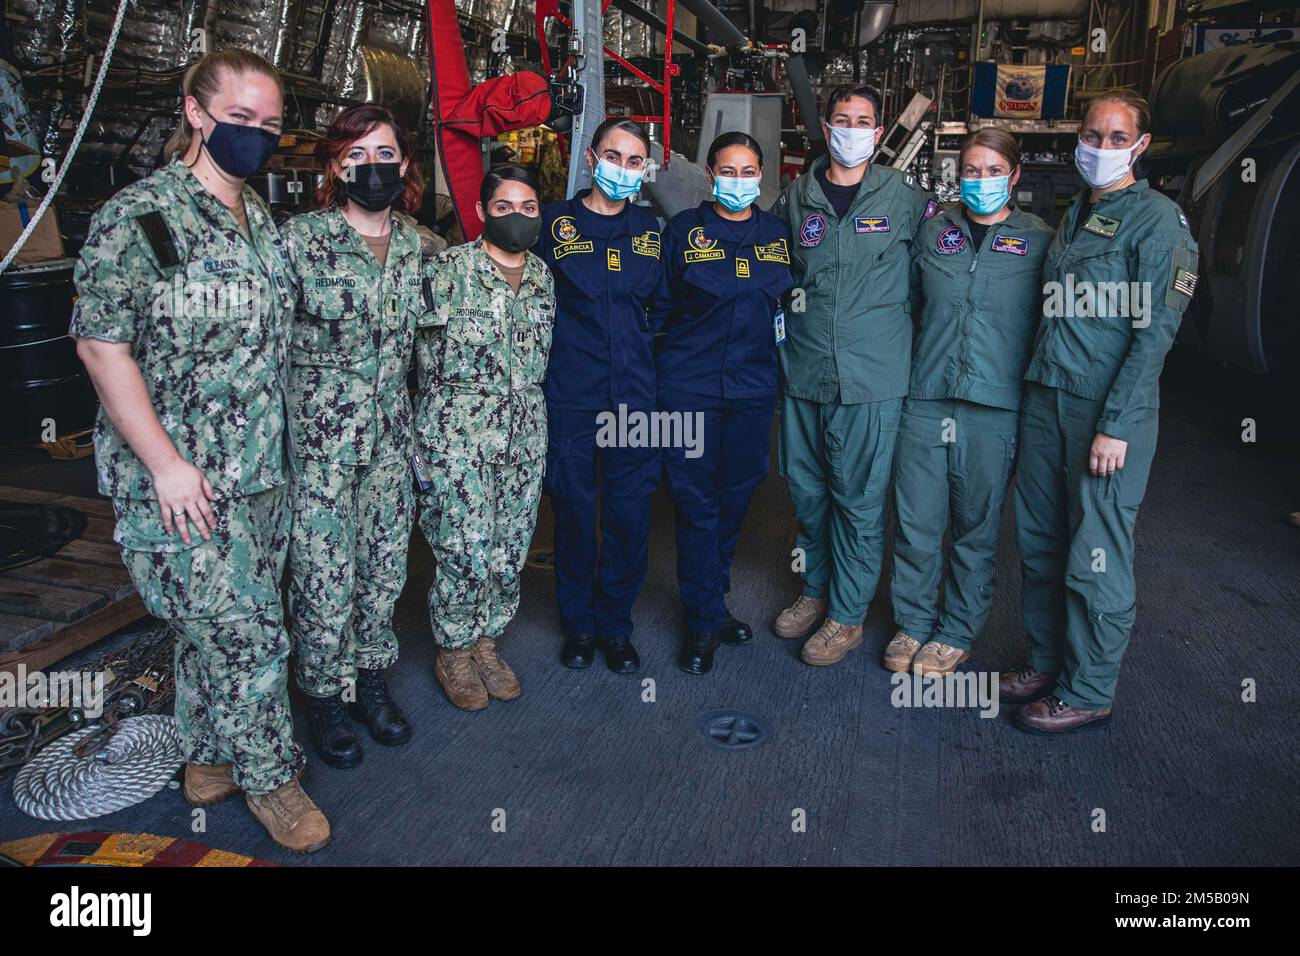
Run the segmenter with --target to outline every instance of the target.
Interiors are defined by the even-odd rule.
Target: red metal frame
[[[671,135],[671,85],[673,77],[680,75],[680,66],[673,62],[673,29],[675,10],[675,0],[667,0],[667,8],[664,18],[666,26],[663,81],[658,81],[607,47],[603,47],[603,53],[663,96],[663,114],[637,115],[626,117],[639,122],[662,123],[663,167],[668,167]],[[543,70],[549,76],[552,72],[549,50],[546,41],[545,25],[548,19],[555,19],[572,31],[572,22],[559,12],[558,0],[536,0],[535,9],[536,29],[540,47]],[[602,0],[602,15],[608,10],[611,0]]]

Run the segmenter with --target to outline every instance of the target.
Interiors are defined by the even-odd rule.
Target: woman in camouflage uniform
[[[75,279],[79,296],[70,331],[102,401],[95,446],[100,490],[115,501],[117,542],[149,613],[170,623],[176,633],[176,726],[187,755],[183,793],[193,805],[210,805],[242,790],[250,810],[279,844],[294,851],[313,851],[329,842],[329,823],[298,785],[304,757],[293,738],[287,693],[288,640],[283,623],[280,584],[289,537],[283,378],[293,293],[287,256],[268,209],[244,181],[261,167],[276,147],[282,122],[282,90],[276,70],[252,53],[232,49],[210,54],[186,73],[183,124],[167,148],[180,159],[120,191],[97,213],[80,256]]]
[[[290,424],[295,462],[292,503],[290,614],[298,686],[311,698],[311,727],[320,757],[333,767],[348,768],[360,763],[363,751],[348,720],[348,709],[381,745],[398,745],[410,740],[411,727],[391,697],[383,673],[398,657],[391,616],[406,576],[406,558],[414,508],[409,463],[413,452],[411,403],[406,384],[417,317],[422,310],[421,244],[413,224],[397,211],[419,209],[422,187],[410,132],[383,106],[365,105],[346,109],[335,118],[317,150],[325,175],[317,210],[293,218],[284,229],[299,291],[292,336],[289,380]]]
[[[547,443],[546,415],[542,389],[555,314],[553,282],[545,263],[531,251],[541,224],[536,184],[531,173],[514,165],[492,169],[484,179],[476,212],[485,222],[485,237],[448,250],[431,263],[434,308],[420,320],[416,349],[421,380],[415,431],[432,486],[420,502],[420,524],[438,562],[429,598],[433,634],[440,648],[435,675],[452,703],[468,711],[484,708],[490,697],[506,701],[522,693],[515,675],[496,653],[496,642],[519,607],[520,575],[534,529]]]

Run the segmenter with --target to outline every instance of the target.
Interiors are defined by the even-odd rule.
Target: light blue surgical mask
[[[593,180],[603,193],[612,201],[621,201],[629,198],[640,190],[644,170],[629,169],[615,165],[604,159],[600,159],[593,172]]]
[[[1004,176],[968,179],[963,177],[960,181],[960,194],[962,202],[974,213],[982,215],[993,214],[1002,208],[1009,200],[1009,174]]]
[[[759,196],[761,188],[761,177],[737,177],[715,176],[713,188],[713,197],[730,211],[739,213],[749,207]]]

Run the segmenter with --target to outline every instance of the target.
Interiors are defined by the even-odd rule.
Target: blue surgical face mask
[[[214,131],[201,141],[213,162],[223,171],[234,178],[246,179],[260,170],[278,146],[279,134],[270,132],[259,127],[223,122],[208,113],[215,123]]]
[[[761,188],[761,177],[737,177],[715,176],[712,196],[726,208],[733,212],[741,212],[752,204],[759,196]]]
[[[629,198],[640,190],[644,170],[634,170],[617,166],[604,159],[600,159],[593,172],[593,180],[603,193],[612,201],[621,201]]]
[[[960,180],[960,194],[962,202],[974,213],[982,215],[993,214],[1002,208],[1009,200],[1009,175],[981,178],[964,178]]]

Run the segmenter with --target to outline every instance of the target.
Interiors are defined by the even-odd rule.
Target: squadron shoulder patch
[[[802,247],[815,247],[823,240],[826,228],[826,219],[820,214],[811,214],[805,218],[801,224],[799,240]]]
[[[966,244],[966,237],[963,231],[957,227],[950,227],[943,230],[936,239],[935,252],[941,255],[949,255],[957,253],[964,249]]]
[[[998,252],[1009,253],[1022,256],[1026,255],[1029,249],[1028,241],[1018,237],[995,235],[991,248],[991,252]]]

